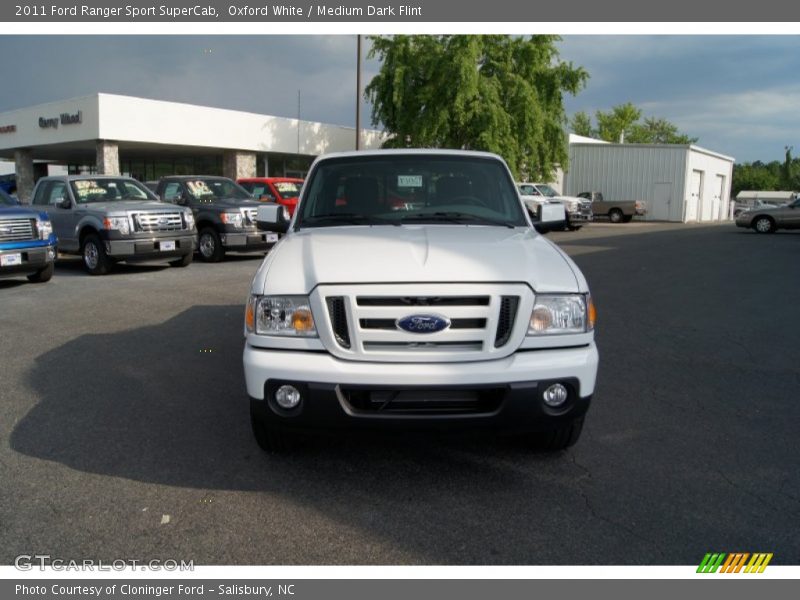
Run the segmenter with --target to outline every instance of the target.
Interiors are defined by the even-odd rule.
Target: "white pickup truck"
[[[488,428],[525,435],[535,447],[557,451],[577,442],[595,385],[599,357],[594,339],[595,311],[584,275],[565,253],[535,231],[504,161],[496,155],[476,152],[433,150],[385,150],[327,155],[314,161],[292,221],[279,205],[259,206],[257,221],[260,229],[287,233],[264,260],[254,278],[245,313],[244,369],[255,439],[265,451],[283,451],[294,446],[297,431],[318,428]],[[542,222],[564,217],[560,206],[555,215],[541,214]]]

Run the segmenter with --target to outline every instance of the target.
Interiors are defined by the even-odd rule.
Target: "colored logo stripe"
[[[773,553],[755,553],[751,555],[750,553],[706,553],[696,571],[699,573],[716,573],[719,569],[719,573],[738,573],[743,571],[745,573],[763,573],[773,556]]]

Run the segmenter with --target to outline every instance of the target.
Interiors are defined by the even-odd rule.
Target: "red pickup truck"
[[[243,187],[258,200],[276,202],[286,207],[291,215],[293,215],[297,205],[298,199],[303,182],[303,179],[282,177],[262,177],[260,178],[245,178],[237,179],[237,183]]]

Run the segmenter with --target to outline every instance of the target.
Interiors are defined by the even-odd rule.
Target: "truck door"
[[[63,208],[57,205],[71,196],[70,195],[65,181],[46,181],[38,191],[34,200],[34,204],[47,211],[52,223],[54,233],[58,239],[59,247],[65,250],[76,250],[78,246],[77,234],[75,230],[76,222],[75,206],[73,201],[69,208]]]

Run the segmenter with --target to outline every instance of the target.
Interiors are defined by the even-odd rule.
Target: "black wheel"
[[[251,424],[254,437],[258,445],[264,452],[271,453],[287,453],[294,449],[295,445],[295,438],[292,433],[281,429],[267,426],[263,422],[257,415],[251,413]]]
[[[104,245],[97,234],[89,234],[84,238],[81,249],[84,267],[89,274],[94,275],[104,275],[108,273],[112,270],[114,262],[107,254]]]
[[[773,233],[775,230],[775,224],[772,218],[767,216],[760,216],[753,221],[752,226],[755,231],[759,233]]]
[[[537,432],[531,435],[530,442],[535,449],[548,452],[553,452],[565,449],[575,444],[580,437],[584,421],[584,417],[580,417],[560,428],[549,431],[541,432]]]
[[[621,223],[624,218],[623,212],[619,209],[614,208],[609,211],[608,215],[610,222],[615,223]]]
[[[581,229],[582,225],[569,225],[568,227],[569,231],[577,231]]]
[[[624,216],[623,221],[624,223],[628,223],[632,221],[633,217],[632,215],[626,215],[628,216]]]
[[[218,233],[211,227],[205,227],[200,231],[198,241],[198,247],[200,258],[205,262],[220,262],[224,257],[225,251]]]
[[[189,252],[180,258],[176,260],[170,261],[169,264],[174,267],[186,267],[190,265],[193,261],[193,253]]]
[[[48,281],[52,278],[54,271],[54,262],[49,262],[46,266],[34,273],[27,276],[29,281],[35,283],[43,283]]]

